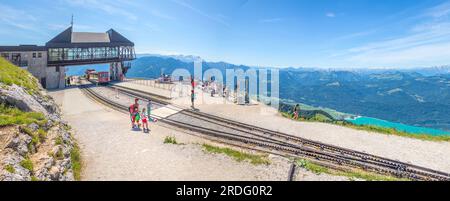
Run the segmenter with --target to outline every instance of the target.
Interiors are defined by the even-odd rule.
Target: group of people
[[[71,76],[70,76],[65,79],[65,83],[66,87],[73,86],[71,85],[75,84],[75,78]]]
[[[140,99],[136,98],[134,104],[130,105],[129,110],[131,122],[132,129],[136,128],[141,129],[141,125],[142,125],[143,131],[144,133],[148,133],[150,131],[148,125],[149,121],[155,122],[158,120],[151,118],[151,115],[152,101],[148,99],[148,103],[146,108],[144,107],[140,112],[139,105],[139,100]]]

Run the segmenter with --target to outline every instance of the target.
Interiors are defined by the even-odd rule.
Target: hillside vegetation
[[[0,58],[0,82],[10,86],[13,84],[17,85],[24,88],[29,94],[37,93],[36,92],[40,90],[39,89],[39,85],[37,79],[33,77],[30,73],[12,64],[8,61],[1,57]]]
[[[32,112],[24,112],[14,107],[10,107],[5,105],[6,104],[0,104],[0,127],[12,125],[28,125],[34,123],[42,126],[46,124],[47,122],[44,115],[42,113]]]
[[[327,123],[359,130],[367,131],[369,132],[389,135],[393,135],[423,140],[430,141],[450,141],[450,136],[445,135],[439,136],[432,135],[426,134],[419,134],[406,132],[398,130],[394,128],[387,128],[378,126],[368,125],[357,125],[350,122],[345,121],[341,120],[334,120],[327,117],[321,114],[315,114],[317,115],[307,117],[302,115],[298,120],[299,121],[318,122]],[[280,111],[281,115],[284,117],[292,119],[293,117],[293,113]]]
[[[40,180],[49,181],[69,181],[80,178],[81,168],[81,160],[79,150],[74,138],[72,136],[70,126],[62,121],[60,111],[53,99],[45,94],[37,79],[32,76],[29,72],[14,65],[0,57],[0,181],[36,181]]]

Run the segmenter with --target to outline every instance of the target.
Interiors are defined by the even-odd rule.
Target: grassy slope
[[[12,64],[8,61],[1,57],[0,58],[0,82],[10,86],[13,84],[15,84],[24,88],[29,94],[33,94],[38,92],[39,90],[39,85],[37,79],[32,76],[29,72],[18,67]]]
[[[39,93],[39,88],[37,80],[27,71],[20,68],[12,64],[8,61],[0,57],[0,83],[2,83],[10,86],[14,84],[24,88],[29,94],[35,93]],[[30,112],[24,112],[16,108],[7,106],[3,104],[0,104],[0,126],[15,125],[27,125],[32,123],[36,123],[41,125],[46,123],[44,115],[40,113]]]
[[[270,164],[270,161],[268,160],[266,155],[259,155],[246,153],[238,151],[233,149],[227,148],[223,148],[210,145],[206,144],[203,144],[203,147],[206,152],[217,154],[223,154],[228,156],[234,159],[239,162],[244,161],[248,161],[252,164],[257,165],[262,165],[262,164],[266,165]]]
[[[358,179],[362,179],[368,181],[408,181],[408,179],[402,178],[398,178],[393,176],[377,174],[378,173],[369,172],[361,170],[343,171],[333,170],[310,161],[305,159],[297,159],[296,162],[297,165],[316,174],[323,174],[321,173],[339,176],[343,176],[347,177],[351,180]]]
[[[30,94],[40,93],[38,80],[32,76],[29,72],[18,67],[5,60],[6,59],[0,57],[0,83],[2,83],[10,86],[13,84],[17,85],[25,89]],[[47,121],[45,117],[42,113],[30,112],[24,112],[14,107],[11,107],[0,103],[0,127],[11,125],[28,125],[32,123],[36,123],[41,126],[45,124]],[[81,157],[78,145],[76,143],[71,151],[70,156],[72,163],[72,167],[75,179],[78,180],[80,179],[82,163]],[[33,137],[33,142],[36,143],[41,139],[38,138],[45,138],[46,132],[41,129],[35,134],[28,131],[29,135]],[[23,166],[32,169],[32,163],[28,159],[21,162]],[[57,144],[62,144],[63,142],[60,136],[59,141]],[[8,168],[10,172],[14,172],[13,168]],[[27,131],[26,127],[22,127],[26,133]],[[36,178],[32,176],[32,180],[36,180]],[[67,130],[70,130],[68,126]]]
[[[363,125],[356,125],[348,122],[342,121],[332,121],[324,116],[323,115],[319,115],[311,119],[301,119],[298,121],[305,121],[318,122],[329,123],[354,129],[359,130],[370,131],[368,132],[379,133],[389,135],[393,135],[423,140],[432,141],[450,141],[450,136],[436,136],[424,134],[418,134],[405,132],[392,128],[386,128],[377,126]],[[292,115],[289,114],[285,112],[281,112],[282,116],[288,118],[292,118]]]
[[[16,108],[10,107],[3,104],[0,104],[0,127],[2,126],[15,125],[28,125],[32,123],[36,123],[39,125],[44,125],[46,122],[45,116],[41,113],[29,112],[24,112]]]

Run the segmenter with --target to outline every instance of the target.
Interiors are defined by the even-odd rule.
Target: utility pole
[[[74,15],[72,13],[71,20],[71,26],[73,29],[74,19]]]

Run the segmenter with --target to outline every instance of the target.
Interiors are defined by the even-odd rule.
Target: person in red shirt
[[[138,112],[139,110],[139,106],[138,101],[140,100],[136,98],[135,101],[135,103],[129,106],[131,107],[127,108],[129,109],[130,116],[132,128],[135,128],[136,114],[136,108]]]

